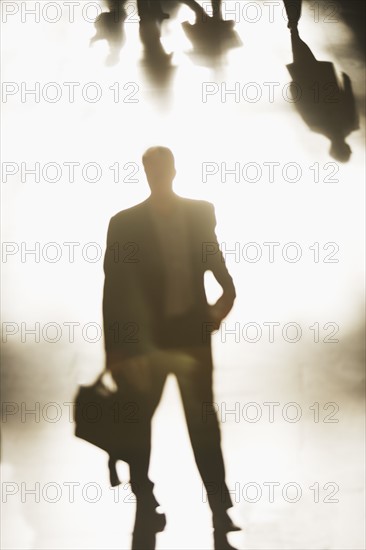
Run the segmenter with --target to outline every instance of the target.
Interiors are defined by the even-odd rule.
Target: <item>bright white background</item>
[[[329,156],[327,139],[310,131],[281,92],[290,80],[285,64],[292,62],[290,37],[279,1],[273,23],[262,3],[257,2],[259,18],[254,24],[255,11],[242,12],[236,27],[243,47],[230,50],[219,69],[206,67],[189,54],[190,46],[180,24],[193,16],[186,6],[179,10],[178,17],[164,24],[162,41],[168,51],[174,51],[171,87],[163,96],[145,74],[136,15],[126,25],[126,41],[118,65],[106,67],[107,43],[99,42],[90,48],[95,7],[83,12],[86,1],[76,7],[73,24],[62,1],[62,19],[53,24],[28,14],[22,23],[22,9],[34,6],[34,2],[2,2],[20,9],[2,23],[2,81],[30,87],[56,81],[63,91],[60,101],[52,103],[30,96],[22,103],[20,92],[3,99],[3,162],[24,163],[29,167],[55,162],[64,168],[58,183],[36,182],[31,175],[21,182],[21,170],[2,183],[2,238],[16,253],[3,258],[3,323],[13,323],[15,334],[8,336],[4,349],[3,400],[34,407],[34,403],[61,403],[62,419],[55,423],[29,416],[23,423],[19,412],[8,418],[3,426],[3,482],[14,482],[19,490],[3,506],[3,548],[102,549],[128,547],[134,509],[121,489],[120,504],[114,503],[108,484],[105,453],[75,439],[65,403],[72,401],[78,382],[90,382],[103,366],[103,342],[86,343],[80,328],[91,322],[101,324],[102,260],[92,263],[82,258],[82,246],[94,241],[104,251],[108,220],[113,214],[145,199],[149,193],[140,162],[143,151],[151,145],[162,144],[173,148],[178,172],[174,189],[181,195],[215,203],[218,239],[228,251],[238,246],[239,257],[229,253],[226,261],[237,288],[237,301],[225,325],[227,329],[256,322],[264,332],[255,344],[222,332],[214,337],[216,399],[219,406],[229,487],[235,489],[251,481],[260,484],[264,493],[257,503],[249,503],[240,491],[233,515],[245,530],[229,536],[233,544],[246,549],[363,549],[363,489],[362,316],[364,300],[364,169],[363,64],[350,30],[339,20],[333,23],[314,22],[314,14],[306,3],[300,26],[301,35],[319,60],[334,61],[337,70],[349,73],[361,112],[361,129],[348,138],[353,151],[350,163],[338,166],[332,182],[324,180],[336,164]],[[189,444],[174,379],[169,381],[154,422],[154,444],[151,471],[161,501],[168,514],[168,529],[158,537],[157,549],[208,549],[211,544],[209,508],[202,501],[201,486]],[[218,93],[202,100],[202,88],[209,82],[220,88],[256,82],[263,96],[255,102],[229,95],[224,102]],[[42,495],[39,504],[29,495],[22,503],[20,483],[38,483],[58,482],[64,489],[59,503],[49,503]],[[84,501],[78,488],[74,504],[70,503],[64,481],[95,482],[104,490],[101,500],[93,504]],[[257,182],[237,181],[231,174],[222,182],[221,162],[231,168],[257,162],[263,173]],[[322,421],[325,403],[338,404],[337,423],[314,422],[312,403],[319,401]],[[287,503],[280,494],[284,483],[297,482],[304,492],[297,503]],[[303,414],[298,423],[284,422],[281,412],[285,403],[298,402]],[[130,173],[125,163],[136,163],[135,182],[114,183],[111,166],[120,162],[122,180]],[[103,176],[93,184],[82,178],[81,167],[90,162],[99,163]],[[298,343],[288,343],[281,335],[284,324],[297,322],[303,331]],[[103,97],[96,103],[86,102],[80,90],[91,81],[99,84]],[[283,245],[296,241],[303,255],[296,264],[283,260]],[[243,408],[248,401],[260,404],[263,415],[255,424],[243,418]],[[46,323],[58,323],[63,329],[59,342],[51,343],[41,335]],[[280,174],[287,163],[297,163],[302,173],[298,182],[287,181]],[[257,262],[246,261],[242,251],[249,242],[257,243],[263,255]],[[21,322],[30,328],[38,321],[42,329],[39,344],[29,334],[22,343]],[[326,482],[339,484],[338,503],[324,503]],[[325,263],[323,246],[331,241],[338,245],[337,263]],[[339,325],[338,343],[324,343],[326,322]],[[45,245],[58,242],[63,254],[55,264],[47,260],[47,249]],[[269,502],[265,481],[281,483],[273,503]],[[270,183],[265,162],[280,162],[275,181]],[[203,163],[217,163],[218,172],[203,181]],[[21,250],[41,246],[40,262],[28,254],[22,262]],[[74,183],[68,181],[66,162],[79,162]],[[78,82],[74,103],[70,103],[64,82]],[[280,322],[272,344],[263,322]],[[64,322],[77,322],[75,342],[70,343]],[[274,423],[268,422],[267,402],[279,402]],[[267,242],[279,242],[273,263],[269,263]],[[110,86],[119,83],[122,100],[115,104]],[[309,486],[320,483],[320,503],[316,504]],[[273,103],[268,100],[268,82],[278,83]],[[66,242],[80,243],[70,263]],[[239,402],[240,417],[222,414],[223,408],[234,409]],[[209,277],[206,290],[212,299],[218,291]],[[320,323],[320,343],[314,343],[313,323]],[[135,103],[122,102],[133,88],[137,90]],[[313,243],[320,245],[320,263],[314,262]],[[226,1],[226,12],[247,3]],[[320,181],[314,181],[313,163],[319,163]],[[128,472],[121,467],[121,476],[128,480]]]

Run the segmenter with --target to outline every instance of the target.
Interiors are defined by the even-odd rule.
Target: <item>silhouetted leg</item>
[[[123,401],[133,406],[135,422],[130,423],[126,429],[129,439],[128,444],[129,454],[130,480],[132,492],[136,495],[137,502],[143,503],[144,508],[149,509],[155,509],[159,504],[156,500],[153,494],[153,489],[154,485],[148,476],[151,448],[151,420],[160,400],[167,375],[163,372],[156,369],[154,373],[151,385],[149,392],[143,392],[139,390],[121,373],[113,376],[118,386]]]
[[[222,532],[217,532],[215,529],[214,534],[214,549],[217,550],[236,550],[236,548],[231,545],[228,541],[227,538],[227,534]]]
[[[153,532],[147,532],[143,522],[142,522],[140,527],[135,526],[133,533],[131,550],[155,550],[156,542],[156,534]]]
[[[296,34],[292,34],[291,40],[292,44],[293,59],[294,63],[296,63],[303,66],[304,70],[308,67],[312,65],[318,63],[314,55],[308,45]]]
[[[223,457],[221,449],[221,435],[217,416],[215,411],[212,387],[212,365],[211,350],[209,346],[203,347],[191,352],[201,363],[193,370],[177,373],[177,378],[181,394],[189,433],[195,458],[201,477],[206,489],[208,500],[214,516],[220,516],[229,508],[233,506],[225,481],[225,471]]]
[[[147,19],[150,19],[152,15],[151,13],[150,6],[150,0],[137,0],[138,13],[141,21],[143,21]]]
[[[169,14],[167,14],[163,11],[162,7],[161,2],[160,0],[150,0],[151,7],[150,8],[153,15],[157,20],[162,19],[169,18]]]
[[[144,21],[153,19],[158,21],[170,17],[163,12],[160,0],[137,0],[138,11],[141,21]]]
[[[214,19],[222,20],[222,0],[212,0],[212,4],[213,16]]]
[[[160,40],[161,34],[160,24],[154,19],[150,19],[148,20],[144,20],[140,22],[140,27],[139,32],[141,41],[144,47],[145,56],[145,60],[160,67],[165,65],[170,62],[172,56],[171,54],[167,54]]]
[[[283,0],[284,2],[288,20],[288,27],[292,30],[296,30],[301,16],[302,0]]]

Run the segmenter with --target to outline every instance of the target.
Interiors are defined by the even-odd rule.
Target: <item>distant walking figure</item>
[[[292,34],[292,45],[294,62],[286,66],[293,80],[291,89],[295,107],[305,122],[312,131],[323,134],[331,141],[330,154],[333,158],[341,162],[347,162],[351,155],[351,149],[345,139],[353,131],[359,129],[359,120],[350,77],[342,72],[342,82],[337,76],[334,66],[331,62],[317,60],[305,42],[296,34]]]
[[[125,33],[124,24],[127,19],[128,22],[128,14],[126,10],[128,6],[127,0],[103,0],[108,10],[99,14],[95,21],[96,33],[89,43],[93,44],[100,40],[105,40],[108,42],[110,51],[106,61],[108,65],[115,65],[119,60],[120,53],[125,41]],[[138,13],[140,20],[140,34],[145,46],[148,46],[149,53],[151,57],[158,61],[165,60],[166,55],[160,42],[160,24],[164,19],[169,18],[169,14],[163,12],[161,5],[160,0],[137,0]]]
[[[213,205],[205,201],[194,200],[178,197],[171,188],[176,173],[173,153],[165,147],[152,147],[143,154],[143,163],[151,192],[147,200],[112,217],[109,226],[104,264],[105,276],[103,303],[104,326],[107,363],[125,401],[136,404],[138,415],[135,432],[129,443],[131,452],[130,469],[131,487],[137,498],[137,507],[133,541],[133,548],[151,548],[154,533],[164,529],[166,517],[155,510],[159,505],[153,493],[153,484],[148,475],[151,446],[151,419],[159,403],[167,376],[172,372],[177,379],[195,459],[206,490],[213,517],[215,548],[231,549],[226,533],[237,529],[226,511],[233,505],[226,485],[218,419],[213,406],[211,334],[231,310],[236,295],[234,285],[219,249],[215,232],[216,223]],[[204,287],[204,272],[210,269],[223,289],[223,294],[213,307],[208,305]]]

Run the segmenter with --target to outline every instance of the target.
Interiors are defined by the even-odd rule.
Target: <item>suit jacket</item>
[[[125,358],[149,352],[159,347],[158,338],[159,330],[164,324],[164,266],[157,237],[149,211],[149,199],[133,207],[122,211],[111,218],[108,229],[106,253],[104,259],[105,279],[103,297],[103,313],[105,346],[107,361],[113,357]],[[215,232],[216,221],[213,205],[209,202],[180,198],[188,234],[189,259],[192,275],[195,307],[194,316],[197,322],[196,329],[201,330],[202,323],[209,322],[208,304],[204,287],[204,272],[210,269],[223,289],[224,295],[230,302],[235,300],[235,288],[220,251]],[[205,255],[206,243],[210,251]]]

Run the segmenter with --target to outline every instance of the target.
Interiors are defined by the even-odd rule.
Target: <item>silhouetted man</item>
[[[292,88],[293,104],[312,131],[325,135],[331,141],[330,154],[335,160],[346,162],[350,159],[351,149],[345,139],[351,132],[359,128],[359,122],[355,99],[353,94],[351,80],[347,74],[342,73],[342,81],[338,78],[334,66],[331,62],[317,60],[308,46],[297,34],[292,34],[292,46],[294,62],[286,66],[292,78]]]
[[[165,516],[156,512],[158,504],[153,493],[153,483],[148,477],[151,443],[151,419],[160,400],[168,373],[174,373],[177,379],[195,459],[205,487],[212,512],[216,548],[232,548],[227,541],[226,532],[238,529],[227,514],[227,509],[233,506],[225,481],[225,471],[220,442],[220,430],[213,404],[212,380],[211,331],[217,328],[232,308],[235,297],[235,289],[218,247],[215,231],[216,222],[213,205],[207,202],[182,198],[173,193],[172,184],[176,173],[173,154],[166,147],[152,147],[143,154],[143,163],[151,193],[147,200],[114,216],[109,223],[106,254],[104,262],[105,278],[103,305],[105,340],[107,363],[126,402],[135,402],[139,416],[134,434],[130,442],[130,471],[131,487],[137,498],[137,508],[133,547],[143,546],[141,531],[161,531],[165,525]],[[204,272],[210,269],[223,289],[223,294],[213,307],[208,305],[204,287]]]

